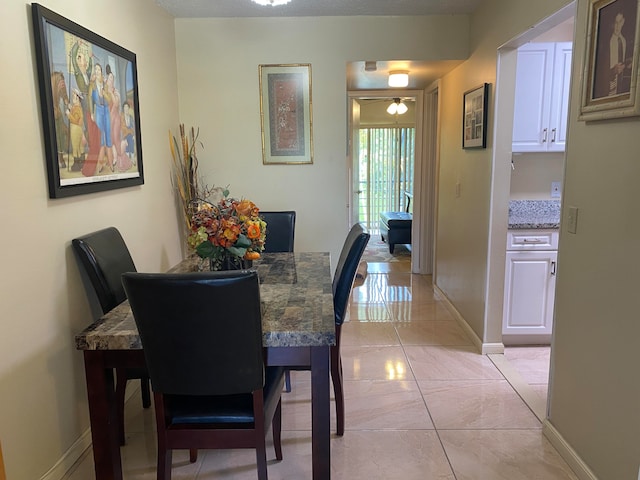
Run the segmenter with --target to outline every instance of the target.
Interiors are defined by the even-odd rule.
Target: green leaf
[[[236,246],[232,246],[227,248],[228,251],[232,254],[238,257],[242,258],[246,254],[247,248],[240,248]]]
[[[234,247],[243,248],[246,250],[250,245],[251,247],[251,240],[248,239],[245,235],[241,233],[238,237],[237,241],[235,242]]]
[[[219,256],[217,250],[220,248],[215,246],[208,240],[199,244],[196,248],[196,252],[200,257],[205,258],[213,258]]]

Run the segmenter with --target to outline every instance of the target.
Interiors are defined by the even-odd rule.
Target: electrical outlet
[[[560,198],[561,196],[561,182],[559,182],[555,181],[551,183],[551,198]]]
[[[568,233],[577,234],[577,223],[578,211],[578,207],[570,206],[567,211],[567,229]]]

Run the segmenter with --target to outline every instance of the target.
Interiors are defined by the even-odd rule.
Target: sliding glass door
[[[372,127],[359,129],[359,160],[358,205],[359,217],[358,221],[363,223],[371,231],[379,231],[378,222],[381,211],[404,211],[406,207],[406,197],[403,192],[413,193],[413,187],[415,152],[415,127]]]

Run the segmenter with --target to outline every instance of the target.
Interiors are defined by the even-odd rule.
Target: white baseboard
[[[446,295],[438,286],[434,284],[433,287],[437,294],[443,302],[447,309],[453,316],[459,325],[469,337],[474,345],[481,354],[495,354],[504,353],[504,344],[500,342],[494,343],[485,343],[481,340],[459,312],[450,301]]]
[[[69,472],[76,463],[80,460],[87,450],[92,444],[90,427],[81,434],[81,435],[54,465],[51,469],[44,474],[39,480],[62,480]],[[139,381],[137,388],[133,382],[129,382],[125,394],[125,403],[135,394],[140,392]]]
[[[91,445],[91,432],[89,427],[63,455],[54,466],[41,477],[40,480],[60,480],[66,475],[83,455]]]
[[[560,455],[567,463],[580,480],[599,480],[596,476],[567,442],[551,423],[546,419],[543,423],[542,429],[544,435],[556,449]]]

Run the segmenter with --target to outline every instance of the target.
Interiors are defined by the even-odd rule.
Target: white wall
[[[511,1],[489,0],[472,16],[470,56],[466,62],[444,77],[441,90],[441,154],[439,171],[436,270],[436,282],[480,339],[486,343],[501,343],[501,331],[485,321],[485,300],[491,188],[494,110],[489,108],[487,149],[465,150],[461,148],[461,124],[462,98],[464,92],[483,83],[491,83],[489,102],[492,106],[495,101],[495,91],[497,48],[563,6],[568,1]],[[498,166],[508,175],[511,156]],[[504,221],[506,225],[508,189],[501,200],[504,205]],[[456,183],[460,183],[460,196],[456,196]]]
[[[351,17],[208,19],[179,19],[176,24],[181,119],[189,125],[199,126],[205,149],[199,158],[202,171],[208,175],[208,182],[224,186],[230,183],[232,195],[248,197],[264,210],[297,209],[296,250],[330,251],[335,262],[347,231],[348,182],[346,156],[347,122],[346,62],[375,58],[379,60],[433,60],[466,58],[468,51],[468,19],[465,15],[436,17]],[[258,64],[312,63],[312,79],[314,164],[297,166],[263,165],[261,152],[258,77]]]
[[[0,433],[8,479],[39,479],[62,458],[89,428],[82,353],[75,349],[74,335],[89,325],[92,319],[87,297],[70,246],[73,237],[111,225],[117,226],[125,238],[139,269],[157,271],[164,269],[180,260],[180,249],[169,179],[169,157],[167,130],[177,125],[178,117],[173,20],[150,0],[42,0],[43,5],[130,50],[137,54],[145,186],[50,201],[48,197],[38,90],[31,24],[30,4],[19,0],[4,0],[0,8],[3,26],[0,30],[0,60],[3,67],[3,79],[0,91],[0,142],[3,158],[0,194],[0,221],[3,231],[0,241],[2,272],[0,279],[0,400]]]
[[[569,125],[563,205],[563,218],[569,205],[579,207],[577,234],[570,234],[564,227],[561,233],[558,258],[551,385],[550,421],[600,479],[637,479],[640,465],[640,375],[637,370],[640,363],[640,330],[638,293],[640,289],[638,242],[640,227],[638,221],[640,163],[637,158],[640,147],[640,117],[587,123],[577,120],[581,91],[580,79],[586,42],[588,0],[578,0],[573,71]]]
[[[637,479],[640,462],[640,376],[637,368],[640,363],[638,305],[640,257],[637,253],[640,225],[633,220],[637,217],[640,139],[638,135],[640,118],[586,123],[577,120],[580,100],[580,79],[586,42],[587,14],[592,1],[578,0],[565,175],[564,181],[563,218],[569,205],[579,207],[577,234],[569,234],[563,227],[559,247],[548,423],[554,440],[571,462],[577,459],[584,472],[590,471],[598,479]],[[488,0],[472,18],[472,46],[469,60],[444,78],[442,84],[442,143],[440,164],[437,269],[436,281],[482,340],[492,342],[500,332],[490,330],[492,319],[485,319],[483,300],[487,270],[486,257],[491,190],[490,168],[500,169],[499,175],[509,175],[511,157],[501,152],[495,165],[490,165],[494,147],[490,141],[486,151],[462,151],[459,144],[461,100],[464,91],[483,82],[495,83],[496,49],[568,3],[564,1]],[[455,198],[455,181],[462,182],[461,197]],[[493,124],[491,109],[488,123]]]

